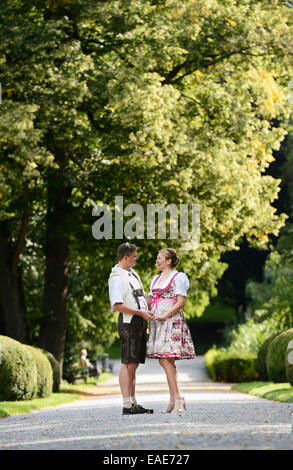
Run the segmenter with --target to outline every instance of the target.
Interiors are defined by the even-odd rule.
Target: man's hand
[[[153,312],[149,311],[141,311],[141,315],[144,319],[149,321],[154,319],[154,315]]]
[[[134,315],[138,315],[142,317],[146,320],[151,321],[149,320],[153,320],[154,315],[153,312],[149,311],[145,311],[132,308],[127,306],[123,303],[122,302],[120,303],[115,303],[113,309],[113,311],[118,311],[122,313]]]

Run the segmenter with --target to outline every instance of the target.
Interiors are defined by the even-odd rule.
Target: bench
[[[99,374],[96,368],[92,369],[86,368],[74,368],[67,372],[67,376],[66,378],[68,382],[73,384],[78,380],[83,380],[86,384],[89,377],[94,377],[98,378]]]

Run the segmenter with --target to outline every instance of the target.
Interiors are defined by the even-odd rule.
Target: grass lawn
[[[293,387],[288,383],[259,382],[245,382],[232,386],[233,390],[267,399],[280,402],[286,402],[290,403],[293,402]]]
[[[16,401],[0,401],[0,418],[16,414],[25,413],[30,411],[71,402],[79,399],[87,395],[87,389],[94,386],[98,383],[103,382],[112,376],[110,372],[101,373],[98,379],[90,378],[87,383],[69,384],[62,384],[59,393],[52,393],[48,398],[38,398],[30,400]]]

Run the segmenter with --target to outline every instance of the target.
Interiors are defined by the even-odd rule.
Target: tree
[[[292,183],[292,163],[293,157],[292,146],[293,142],[292,133],[292,126],[288,125],[289,132],[283,150],[287,158],[281,168],[282,178],[284,184],[287,188],[287,202],[289,215],[289,219],[285,226],[281,231],[274,250],[273,249],[266,261],[264,268],[264,280],[260,283],[250,281],[247,285],[247,292],[250,296],[251,300],[250,305],[258,322],[262,322],[271,318],[278,329],[291,328],[293,324],[293,314],[292,291],[293,280],[292,247],[293,243],[292,236],[292,204],[293,200]]]
[[[258,246],[267,246],[270,234],[277,235],[285,220],[285,214],[276,215],[272,203],[278,194],[279,181],[263,174],[273,158],[272,151],[278,148],[285,134],[283,127],[273,128],[274,118],[288,118],[287,84],[292,74],[290,37],[292,12],[282,1],[182,1],[180,5],[172,0],[127,2],[120,0],[109,2],[94,2],[90,0],[16,0],[3,2],[0,7],[0,68],[4,102],[9,98],[15,106],[35,106],[32,127],[39,137],[35,155],[44,151],[44,158],[36,163],[42,189],[29,195],[36,196],[34,210],[42,209],[41,225],[46,227],[46,236],[39,238],[45,257],[45,281],[39,340],[42,347],[52,352],[62,364],[65,337],[68,288],[68,268],[75,253],[81,266],[81,256],[93,256],[97,249],[91,234],[91,208],[99,201],[113,204],[114,195],[123,195],[126,202],[138,202],[145,208],[147,203],[199,203],[201,207],[201,245],[190,254],[184,265],[193,281],[192,293],[199,310],[204,309],[225,266],[218,262],[222,252],[237,248],[238,239],[243,236]],[[105,251],[100,258],[99,278],[103,287],[99,302],[105,303],[109,255],[116,252],[117,240],[103,240],[98,246]],[[161,240],[142,240],[141,246],[146,275],[153,269],[153,252],[165,243]],[[17,210],[15,220],[9,215],[10,207],[3,217],[7,228],[6,241],[21,219],[21,210]],[[1,307],[5,308],[6,291],[1,293]],[[6,179],[3,183],[14,189],[16,182]],[[5,162],[9,155],[1,150],[1,157]],[[177,239],[172,245],[180,248],[181,241]]]
[[[33,206],[37,192],[37,187],[41,180],[41,167],[52,164],[53,158],[47,150],[40,145],[41,131],[34,128],[34,121],[37,105],[15,103],[11,100],[5,100],[1,106],[0,139],[1,144],[0,163],[1,167],[0,196],[1,200],[0,215],[0,290],[1,305],[6,329],[6,334],[21,341],[28,341],[28,336],[25,299],[24,298],[22,268],[20,261],[21,254],[24,248],[30,215],[33,211]]]

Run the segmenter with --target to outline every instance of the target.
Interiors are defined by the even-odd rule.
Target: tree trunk
[[[16,247],[13,246],[10,234],[8,220],[0,221],[0,301],[5,331],[6,335],[24,343],[28,343],[28,336],[26,318],[26,311],[22,281],[21,270],[16,259],[15,253]],[[19,251],[17,257],[19,256]]]
[[[68,199],[71,191],[64,183],[64,179],[61,171],[50,174],[48,178],[47,214],[46,217],[46,233],[45,252],[46,260],[45,281],[43,303],[43,318],[40,331],[39,344],[42,348],[52,353],[59,362],[61,373],[63,365],[64,349],[66,330],[66,306],[68,282],[68,269],[67,262],[69,238],[67,224],[69,213]]]

